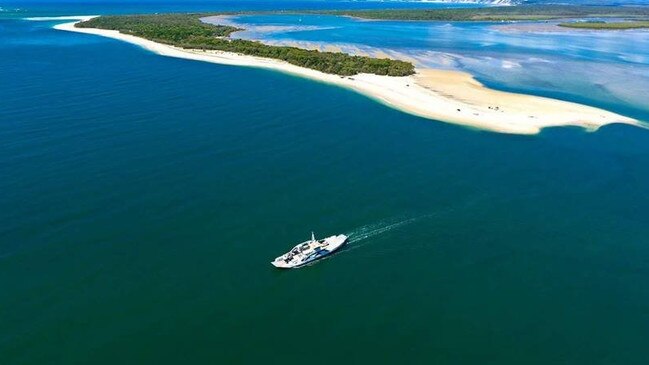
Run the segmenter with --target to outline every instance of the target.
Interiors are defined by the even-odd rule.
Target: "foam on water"
[[[376,223],[363,226],[346,233],[349,238],[348,245],[358,246],[359,243],[384,234],[403,226],[409,224],[413,223],[422,217],[413,217],[411,218],[405,218],[389,219]]]

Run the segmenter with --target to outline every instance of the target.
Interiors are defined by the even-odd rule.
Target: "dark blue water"
[[[646,364],[649,329],[649,132],[617,124],[589,134],[575,128],[552,128],[537,136],[517,136],[480,132],[406,115],[347,90],[268,71],[164,58],[115,40],[51,30],[51,23],[0,19],[0,364],[231,363],[319,363],[556,364]],[[268,262],[309,235],[311,229],[319,235],[349,233],[352,242],[340,253],[311,267],[289,272],[276,272]]]

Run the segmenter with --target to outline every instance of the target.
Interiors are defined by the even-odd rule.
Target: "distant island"
[[[437,21],[519,21],[550,20],[574,18],[612,18],[637,19],[644,20],[649,19],[649,7],[629,6],[619,7],[597,6],[547,5],[523,5],[519,6],[472,8],[409,9],[379,10],[346,10],[312,11],[312,13],[350,16],[363,19],[390,20]]]
[[[203,23],[200,19],[209,14],[165,14],[161,15],[135,15],[101,16],[77,23],[75,27],[115,30],[121,33],[132,35],[160,43],[171,45],[187,49],[215,50],[280,60],[299,66],[327,73],[345,76],[355,75],[359,73],[393,76],[405,76],[414,74],[414,65],[409,62],[390,59],[381,59],[335,52],[323,52],[292,47],[266,45],[261,42],[228,38],[230,34],[241,29],[229,26],[217,25]]]

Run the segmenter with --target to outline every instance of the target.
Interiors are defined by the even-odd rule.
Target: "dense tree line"
[[[164,15],[140,15],[102,16],[83,22],[78,23],[76,27],[97,28],[114,30],[163,43],[190,49],[217,50],[262,57],[282,60],[295,65],[337,75],[348,76],[360,73],[369,73],[381,75],[398,76],[414,74],[414,66],[408,62],[389,59],[380,59],[334,52],[323,52],[292,47],[266,45],[260,42],[227,38],[231,33],[240,29],[228,26],[221,26],[202,23],[199,18],[206,15],[196,14],[166,14]]]
[[[150,39],[157,39],[171,41],[180,41],[190,36],[221,37],[229,36],[233,32],[241,29],[233,27],[206,24],[200,21],[200,14],[156,14],[154,15],[129,15],[101,16],[76,24],[77,27],[109,29],[118,30],[123,33],[130,34]]]
[[[588,22],[576,22],[562,23],[558,25],[560,26],[570,28],[586,29],[603,30],[615,30],[634,29],[649,28],[649,21],[636,21],[616,22],[612,22],[590,21]]]

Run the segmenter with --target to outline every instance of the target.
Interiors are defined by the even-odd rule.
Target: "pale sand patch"
[[[218,51],[189,50],[162,44],[115,31],[89,28],[74,28],[75,22],[55,25],[55,29],[98,35],[129,42],[161,55],[221,64],[261,68],[274,70],[348,88],[368,96],[385,104],[408,113],[428,118],[466,126],[504,133],[535,134],[545,127],[571,125],[593,130],[610,123],[624,123],[641,126],[636,120],[599,109],[578,104],[545,98],[497,91],[488,89],[478,82],[469,74],[459,72],[439,70],[418,70],[416,75],[404,77],[381,76],[372,74],[361,74],[350,77],[343,77],[296,66],[283,61]]]

